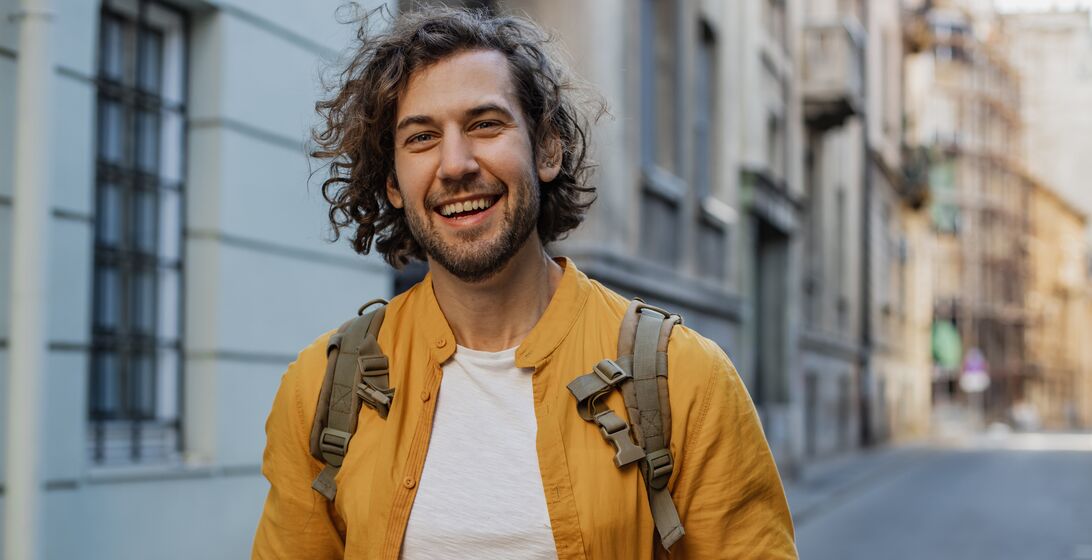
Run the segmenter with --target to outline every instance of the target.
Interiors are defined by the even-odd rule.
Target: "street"
[[[804,560],[895,559],[1092,559],[1092,434],[1018,434],[975,437],[956,443],[926,445],[866,458],[786,487],[795,514],[799,554]],[[857,470],[856,476],[843,474]]]

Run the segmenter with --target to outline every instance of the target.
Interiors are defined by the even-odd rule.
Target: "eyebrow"
[[[510,120],[514,120],[514,117],[510,111],[503,107],[495,103],[484,103],[469,109],[465,112],[466,118],[474,118],[490,112],[494,112],[499,113]],[[410,115],[400,120],[396,127],[396,132],[413,125],[421,125],[434,124],[435,120],[431,117],[424,115]]]

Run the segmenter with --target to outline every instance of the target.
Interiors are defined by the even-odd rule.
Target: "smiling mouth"
[[[488,210],[500,199],[500,195],[487,195],[456,202],[443,204],[435,207],[434,211],[446,218],[453,219],[457,219],[472,216]]]

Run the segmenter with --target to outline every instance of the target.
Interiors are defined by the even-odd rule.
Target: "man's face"
[[[539,212],[539,181],[548,182],[555,178],[560,165],[547,155],[535,162],[528,125],[520,108],[505,56],[495,51],[476,50],[455,54],[413,74],[398,102],[394,139],[396,184],[388,184],[388,198],[394,206],[404,208],[410,230],[431,259],[462,280],[475,283],[486,279],[503,267],[515,255],[535,230]]]

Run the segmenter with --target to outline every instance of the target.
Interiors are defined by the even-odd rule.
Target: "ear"
[[[392,176],[388,178],[386,185],[386,192],[388,200],[393,207],[400,209],[404,208],[404,202],[400,191],[396,183],[396,179]]]
[[[560,172],[563,154],[562,153],[562,144],[560,138],[555,135],[550,135],[541,143],[538,155],[537,170],[539,179],[543,183],[548,183],[554,180]]]

